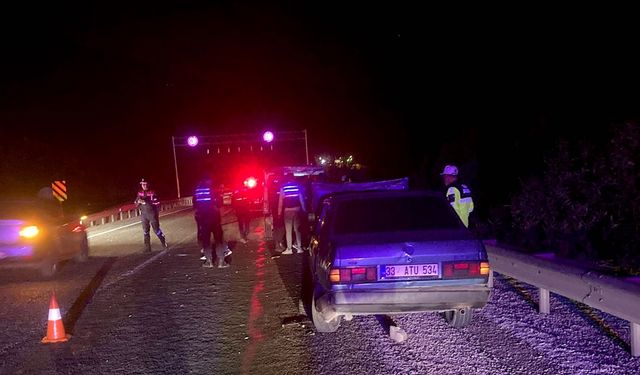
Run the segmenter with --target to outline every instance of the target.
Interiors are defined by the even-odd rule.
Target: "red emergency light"
[[[249,188],[252,189],[256,187],[257,186],[257,182],[256,178],[252,177],[248,177],[244,182],[244,185]]]

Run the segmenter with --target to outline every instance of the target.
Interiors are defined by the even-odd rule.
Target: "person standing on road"
[[[458,181],[458,168],[454,165],[446,165],[440,174],[443,178],[443,181],[447,189],[446,194],[447,199],[466,227],[469,227],[469,215],[474,209],[474,204],[470,190],[467,185],[463,184]]]
[[[134,203],[141,213],[141,220],[143,229],[145,252],[151,252],[150,237],[150,228],[151,226],[161,243],[163,248],[168,248],[165,236],[160,228],[159,221],[159,208],[160,202],[157,196],[153,190],[149,190],[149,183],[143,178],[140,182],[141,189],[138,192]]]
[[[305,203],[301,186],[293,180],[292,175],[285,175],[285,181],[280,190],[278,206],[278,215],[283,216],[286,234],[286,242],[287,248],[281,253],[287,255],[293,253],[292,238],[292,230],[295,231],[296,241],[295,249],[297,253],[303,253],[301,235],[299,227],[301,223],[300,212],[306,212]]]
[[[238,223],[238,227],[240,236],[240,242],[244,244],[248,243],[248,236],[250,228],[250,215],[249,204],[248,189],[245,187],[237,191],[233,198],[233,205],[237,219]]]
[[[193,203],[195,210],[195,218],[197,225],[197,234],[198,240],[204,252],[205,260],[202,267],[209,268],[213,268],[213,250],[216,250],[217,264],[218,268],[225,268],[230,266],[225,260],[225,245],[224,243],[220,209],[222,205],[222,200],[217,195],[212,187],[212,179],[207,176],[197,185],[193,197]],[[211,233],[214,237],[213,245],[211,242]]]

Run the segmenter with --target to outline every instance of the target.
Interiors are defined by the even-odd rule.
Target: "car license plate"
[[[391,265],[381,266],[380,273],[380,279],[391,279],[414,278],[439,276],[439,266],[436,262],[431,264],[422,264],[400,265]]]

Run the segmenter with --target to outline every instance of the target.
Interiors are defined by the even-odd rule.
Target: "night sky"
[[[374,6],[364,2],[347,6],[339,2],[279,3],[222,2],[212,5],[204,2],[184,1],[169,3],[146,2],[60,5],[6,6],[0,13],[2,56],[0,63],[0,178],[6,195],[31,193],[55,179],[66,179],[74,205],[98,205],[130,200],[141,176],[151,180],[161,197],[172,198],[176,195],[171,136],[208,135],[308,129],[310,153],[353,153],[358,160],[371,167],[375,177],[410,177],[415,185],[440,189],[438,175],[444,163],[457,163],[485,206],[505,203],[520,178],[540,171],[544,154],[561,138],[602,140],[609,124],[639,119],[637,32],[629,21],[618,15],[605,16],[601,9],[475,9],[453,6],[448,9],[388,2]]]

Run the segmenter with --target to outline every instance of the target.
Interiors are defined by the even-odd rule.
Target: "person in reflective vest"
[[[143,178],[140,182],[141,189],[138,192],[134,203],[141,213],[141,220],[143,229],[145,252],[151,252],[150,239],[150,227],[152,227],[155,233],[161,242],[163,249],[168,247],[165,236],[160,228],[159,221],[159,211],[160,201],[154,191],[149,189],[148,181]]]
[[[285,182],[280,189],[278,201],[278,215],[283,216],[286,235],[286,244],[287,248],[281,254],[293,254],[292,237],[292,230],[295,231],[296,241],[295,249],[297,253],[303,253],[301,235],[299,227],[301,223],[301,212],[306,212],[305,201],[302,188],[297,182],[293,181],[293,177],[289,175],[285,176]]]
[[[221,200],[212,187],[212,179],[206,176],[198,185],[195,190],[193,197],[193,203],[195,210],[195,218],[197,225],[197,238],[204,251],[205,261],[202,266],[208,268],[213,268],[213,249],[215,249],[218,264],[218,268],[225,268],[230,266],[224,261],[225,245],[224,243],[220,209],[221,205]],[[211,233],[214,237],[214,241],[212,246],[211,239]]]
[[[454,165],[446,165],[441,174],[442,177],[447,190],[446,193],[446,197],[450,204],[458,215],[465,226],[469,228],[469,215],[474,209],[474,204],[470,190],[467,185],[463,184],[458,181],[458,168]]]

